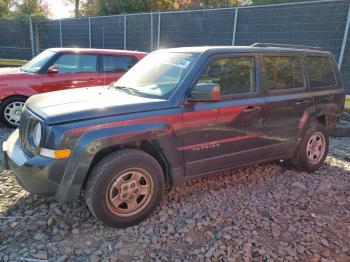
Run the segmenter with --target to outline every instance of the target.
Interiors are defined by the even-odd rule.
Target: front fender
[[[3,100],[11,96],[22,96],[29,97],[38,93],[33,89],[32,88],[23,86],[24,87],[9,87],[7,86],[3,88],[0,88],[0,100]]]
[[[96,128],[83,133],[78,139],[68,163],[61,183],[65,185],[82,185],[84,182],[94,158],[99,151],[109,148],[130,143],[145,141],[150,141],[155,142],[165,156],[171,168],[180,166],[182,161],[182,155],[177,150],[177,141],[176,134],[171,126],[166,123],[161,123],[142,123],[133,125],[117,126],[113,126],[102,128]]]

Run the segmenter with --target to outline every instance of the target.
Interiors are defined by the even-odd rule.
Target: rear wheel
[[[164,177],[163,172],[158,162],[149,155],[141,151],[133,149],[126,149],[110,154],[100,161],[92,171],[87,183],[85,191],[85,199],[88,206],[93,215],[105,224],[115,227],[126,227],[134,225],[140,222],[150,215],[158,205],[161,199],[164,189]]]
[[[10,97],[4,100],[1,105],[0,112],[0,117],[2,122],[7,126],[12,128],[16,128],[19,124],[22,111],[24,105],[26,100],[26,98],[21,96],[13,96],[15,97]]]
[[[292,159],[292,164],[298,169],[303,171],[312,172],[319,168],[323,163],[327,155],[329,146],[329,140],[328,133],[326,129],[322,124],[316,123],[307,130],[303,138]]]

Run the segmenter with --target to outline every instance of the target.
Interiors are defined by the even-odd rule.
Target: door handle
[[[310,103],[310,101],[309,100],[305,100],[301,99],[303,100],[298,100],[296,103],[296,105],[300,105],[308,103]]]
[[[255,112],[259,112],[261,111],[261,107],[249,106],[241,111],[244,111],[242,112],[248,113]]]

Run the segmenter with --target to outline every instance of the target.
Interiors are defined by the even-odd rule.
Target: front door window
[[[58,69],[60,74],[61,73],[88,73],[97,72],[97,57],[96,55],[84,54],[64,54],[58,58],[54,64]]]

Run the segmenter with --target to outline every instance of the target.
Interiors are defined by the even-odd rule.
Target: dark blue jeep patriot
[[[165,187],[179,184],[191,178],[227,169],[279,159],[289,160],[297,169],[312,172],[321,166],[328,152],[328,130],[336,124],[343,110],[345,97],[341,79],[333,55],[321,49],[299,46],[268,44],[255,44],[248,47],[199,47],[179,48],[156,51],[147,56],[120,79],[108,87],[83,88],[47,93],[33,96],[26,102],[19,127],[3,145],[5,158],[21,186],[29,192],[45,194],[61,201],[73,201],[84,191],[85,200],[93,215],[109,226],[124,227],[136,224],[145,219],[159,204]]]

